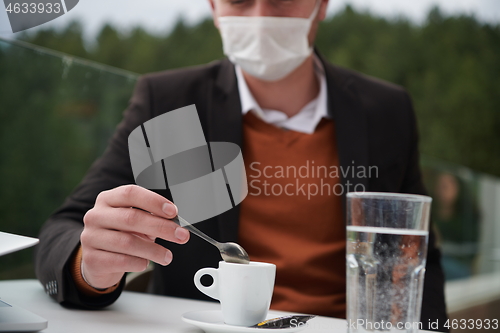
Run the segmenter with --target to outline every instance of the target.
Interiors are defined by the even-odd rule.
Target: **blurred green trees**
[[[103,151],[130,97],[137,75],[132,73],[49,51],[16,42],[0,41],[0,231],[36,237],[42,224],[79,182],[91,164]],[[31,254],[32,249],[28,249],[0,257],[0,279],[10,278],[33,277]],[[82,49],[71,45],[74,50]]]
[[[81,58],[0,41],[0,231],[36,236],[41,225],[79,182],[90,165],[103,151],[130,98],[137,74],[208,63],[223,56],[221,39],[210,19],[191,26],[179,21],[171,32],[161,35],[152,34],[139,27],[124,33],[107,24],[89,45],[85,44],[82,26],[75,21],[62,30],[48,29],[21,35],[22,40]],[[500,25],[485,24],[469,16],[443,16],[438,9],[431,10],[425,23],[417,26],[404,19],[389,20],[347,8],[322,22],[316,44],[321,53],[333,63],[404,86],[411,93],[419,122],[422,152],[425,156],[470,167],[474,170],[500,176]],[[33,277],[30,249],[0,258],[0,279]]]
[[[430,12],[425,23],[417,26],[404,19],[390,20],[355,11],[348,5],[343,11],[326,19],[321,25],[316,43],[317,47],[331,62],[404,86],[412,95],[419,122],[421,138],[421,151],[424,155],[467,166],[478,171],[500,176],[500,24],[494,25],[483,23],[471,16],[444,16],[436,7]],[[180,21],[170,33],[163,35],[153,35],[138,27],[124,34],[109,25],[104,26],[92,46],[85,47],[82,36],[82,27],[77,23],[72,23],[63,31],[42,30],[33,35],[26,35],[22,38],[32,43],[138,73],[144,73],[205,63],[223,57],[220,37],[211,20],[207,19],[191,27]]]

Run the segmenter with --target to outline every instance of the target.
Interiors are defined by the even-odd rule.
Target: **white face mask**
[[[218,18],[220,31],[222,37],[224,54],[234,63],[240,66],[247,73],[257,78],[268,81],[275,81],[284,78],[302,64],[313,51],[309,44],[308,37],[311,25],[317,14],[321,1],[318,1],[310,18],[280,17],[256,16],[224,16]]]

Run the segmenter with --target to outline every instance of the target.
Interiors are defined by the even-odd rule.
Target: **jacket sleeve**
[[[128,137],[132,130],[147,120],[151,118],[151,106],[150,90],[147,77],[143,77],[137,82],[134,93],[121,121],[102,156],[94,162],[84,178],[59,209],[52,214],[42,227],[39,235],[40,243],[35,249],[35,269],[36,275],[44,287],[47,294],[62,304],[90,308],[101,308],[111,304],[119,297],[124,285],[124,279],[120,282],[120,287],[112,293],[95,297],[89,297],[79,293],[71,276],[70,263],[72,257],[80,242],[80,235],[83,229],[83,218],[87,211],[92,208],[99,193],[122,185],[134,183],[134,179],[130,163],[128,148]]]
[[[429,231],[430,229],[424,286],[421,316],[421,322],[424,330],[433,330],[428,324],[437,322],[438,331],[443,332],[449,332],[444,326],[447,319],[444,290],[444,274],[441,265],[441,256],[440,249],[436,247],[435,234],[431,220]],[[407,168],[401,192],[428,195],[423,182],[419,163],[418,134],[417,125],[412,105],[407,93],[405,97],[409,106],[411,121],[411,143]]]

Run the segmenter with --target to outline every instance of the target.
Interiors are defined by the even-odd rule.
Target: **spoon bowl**
[[[221,256],[224,261],[229,263],[248,264],[250,263],[249,257],[246,251],[239,244],[232,242],[227,242],[223,243],[216,241],[198,229],[178,215],[172,219],[175,223],[184,228],[195,234],[206,241],[215,246],[219,249]]]
[[[222,257],[224,261],[230,263],[249,264],[249,257],[247,253],[242,246],[236,243],[232,242],[225,243],[220,243],[219,249]]]

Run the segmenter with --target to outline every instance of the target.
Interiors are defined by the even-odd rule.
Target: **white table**
[[[159,332],[164,333],[201,333],[202,331],[196,327],[182,321],[181,316],[184,312],[203,310],[217,310],[221,308],[218,303],[130,292],[124,292],[114,304],[102,310],[90,310],[68,309],[63,307],[46,295],[40,283],[36,280],[13,280],[11,281],[0,281],[0,297],[7,302],[16,305],[32,312],[48,320],[48,328],[42,332],[51,333],[107,333],[111,332],[130,333],[146,332],[151,333]],[[317,317],[310,321],[309,327],[300,332],[307,333],[329,333],[336,332],[343,333],[347,331],[346,320],[324,317]]]

